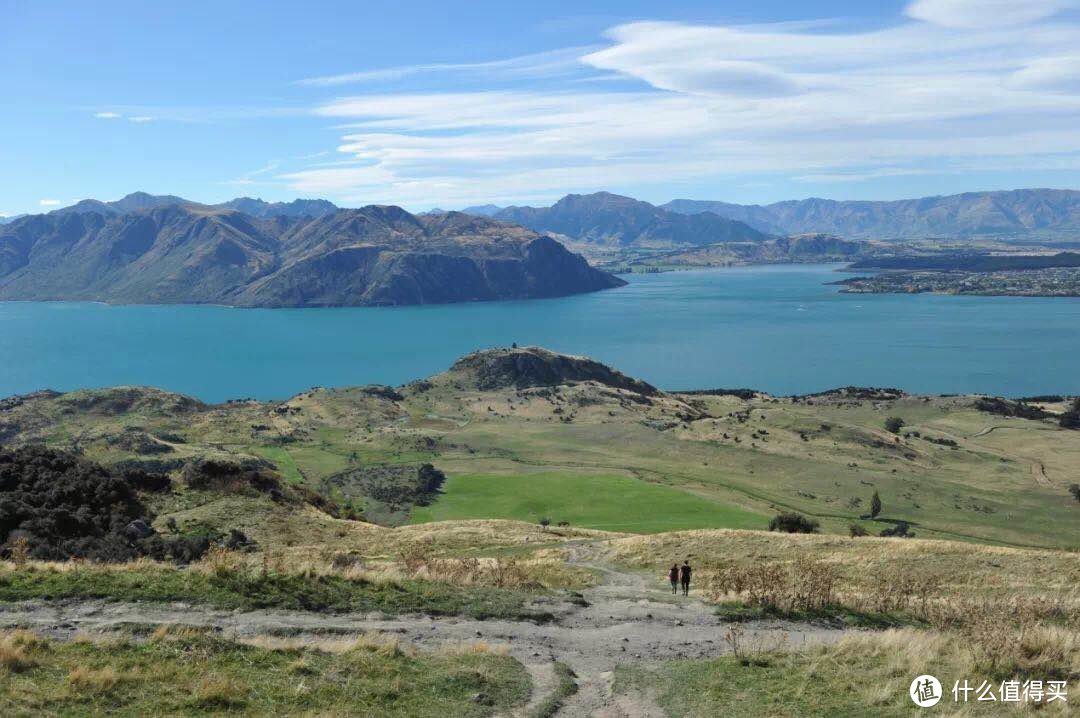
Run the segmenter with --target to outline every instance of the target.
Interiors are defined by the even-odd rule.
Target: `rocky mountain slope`
[[[944,237],[1030,237],[1052,239],[1075,239],[1080,233],[1080,190],[1022,189],[1010,191],[982,192],[894,201],[840,201],[815,198],[780,202],[768,205],[740,205],[721,202],[678,199],[661,206],[669,211],[691,215],[706,212],[744,222],[762,232],[789,234],[814,232],[837,234],[846,238],[908,239]]]
[[[739,222],[709,213],[686,215],[669,211],[635,199],[605,192],[586,195],[568,195],[550,207],[507,207],[492,214],[497,219],[515,223],[542,232],[554,232],[579,241],[613,247],[668,248],[736,241],[760,241],[768,239],[765,233]],[[484,214],[490,212],[491,207],[480,207]]]
[[[262,218],[233,210],[137,193],[112,204],[89,200],[50,214],[25,217],[0,228],[0,300],[86,300],[122,303],[216,303],[243,306],[395,305],[559,296],[619,286],[624,281],[591,267],[552,238],[492,220],[456,213],[417,217],[397,207],[377,206],[335,211],[316,217],[279,214]]]

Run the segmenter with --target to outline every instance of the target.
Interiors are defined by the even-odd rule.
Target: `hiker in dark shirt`
[[[687,559],[684,563],[680,570],[681,583],[683,591],[683,595],[687,597],[692,575],[692,570]]]
[[[679,570],[677,563],[675,563],[670,569],[668,575],[673,595],[677,595],[678,590]]]

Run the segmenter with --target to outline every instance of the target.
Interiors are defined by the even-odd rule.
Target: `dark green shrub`
[[[770,521],[769,526],[769,531],[775,531],[791,533],[816,533],[819,528],[819,522],[796,512],[782,512],[773,517]]]

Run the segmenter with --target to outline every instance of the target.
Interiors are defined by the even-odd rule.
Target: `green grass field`
[[[572,526],[623,532],[654,533],[683,528],[764,528],[768,522],[764,516],[709,501],[680,490],[653,484],[629,477],[606,474],[537,472],[510,474],[453,474],[443,487],[444,494],[430,506],[413,509],[412,523],[475,518],[500,518],[536,522],[545,517],[556,523],[567,520]]]

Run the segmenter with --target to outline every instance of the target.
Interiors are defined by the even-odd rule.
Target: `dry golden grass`
[[[958,676],[988,676],[998,679],[1028,677],[1043,680],[1073,680],[1080,676],[1080,653],[1077,648],[1080,637],[1077,632],[1058,627],[1038,627],[1022,631],[998,625],[1000,646],[992,647],[979,641],[959,640],[952,634],[910,629],[892,629],[882,632],[853,634],[842,639],[835,646],[814,649],[810,652],[828,653],[836,660],[848,655],[864,660],[875,659],[885,662],[887,675],[910,678],[924,671],[929,664],[940,663],[948,666]]]
[[[31,669],[38,664],[35,654],[47,651],[49,646],[48,641],[32,632],[20,629],[0,634],[0,671],[16,673]]]
[[[504,656],[509,655],[509,646],[505,644],[492,644],[487,641],[481,640],[474,640],[472,641],[463,641],[456,643],[448,643],[441,645],[438,651],[441,655],[457,656],[468,655],[495,655]]]
[[[113,689],[121,680],[119,673],[113,667],[107,667],[100,669],[94,669],[83,666],[77,666],[69,672],[67,680],[69,685],[73,691],[86,694],[103,694]]]
[[[353,642],[347,653],[354,654],[372,653],[384,658],[415,654],[415,649],[411,646],[402,643],[396,635],[381,633],[367,633],[359,635]]]
[[[588,571],[567,565],[556,553],[526,557],[449,557],[432,554],[430,543],[401,543],[398,555],[368,560],[358,553],[325,548],[303,552],[266,550],[256,554],[245,554],[214,546],[192,569],[221,578],[242,571],[260,571],[307,578],[335,576],[378,584],[395,584],[404,580],[419,579],[461,586],[482,586],[521,590],[537,590],[580,586],[588,584],[592,578]]]
[[[902,581],[933,584],[937,593],[946,596],[1005,598],[1016,596],[1080,605],[1076,587],[1080,585],[1080,554],[1064,551],[1010,548],[949,541],[873,537],[853,538],[830,535],[790,534],[736,530],[700,530],[621,538],[604,544],[612,560],[633,567],[651,569],[659,579],[673,562],[688,559],[695,565],[697,579],[702,582],[729,566],[748,566],[772,562],[789,566],[793,561],[814,559],[834,568],[840,588],[850,593],[876,593],[884,578],[896,586]]]

